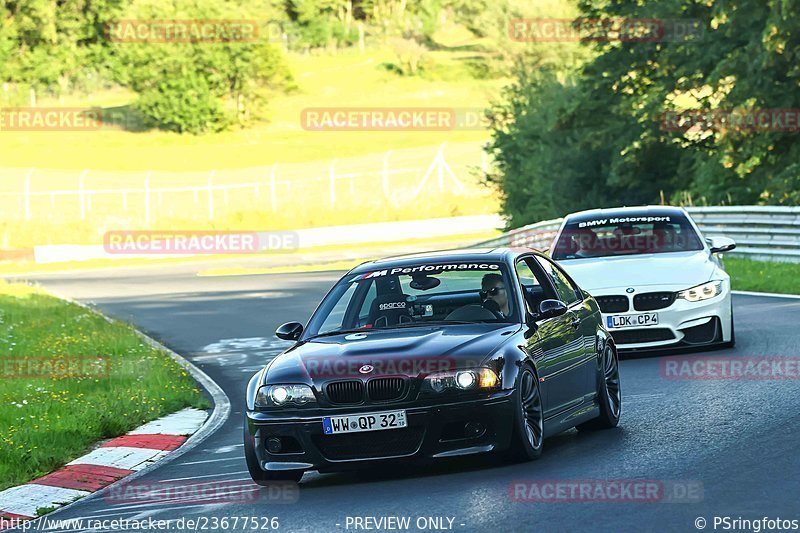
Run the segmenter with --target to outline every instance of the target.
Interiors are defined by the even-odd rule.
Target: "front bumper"
[[[258,463],[263,470],[300,470],[337,471],[359,468],[376,463],[390,463],[394,461],[425,460],[487,452],[508,447],[511,438],[513,414],[511,397],[514,390],[502,390],[479,399],[461,400],[450,403],[422,404],[418,401],[413,403],[331,408],[302,409],[302,415],[294,416],[264,411],[250,411],[246,412],[247,438],[253,438],[253,449]],[[322,417],[355,414],[405,409],[408,423],[407,428],[334,435],[324,435]],[[464,429],[467,423],[480,423],[485,430],[468,438]],[[267,448],[267,442],[275,437],[281,442],[281,452],[272,454]]]
[[[629,298],[629,310],[625,312],[602,312],[603,323],[611,334],[619,350],[640,350],[713,345],[730,341],[732,336],[731,294],[726,282],[720,295],[704,301],[691,302],[681,299],[677,299],[667,307],[650,311],[634,309],[632,294]],[[609,317],[638,315],[656,312],[659,324],[637,327],[615,328],[610,326]],[[596,297],[625,295],[625,289],[597,291]],[[653,291],[653,287],[638,288],[634,294],[644,293]]]

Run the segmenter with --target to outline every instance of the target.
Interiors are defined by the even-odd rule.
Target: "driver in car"
[[[490,300],[499,306],[499,311],[505,319],[511,314],[509,304],[508,295],[503,281],[503,277],[499,274],[494,273],[490,273],[483,276],[481,284],[480,295],[485,307],[486,302]]]

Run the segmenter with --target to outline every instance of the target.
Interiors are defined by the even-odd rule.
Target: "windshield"
[[[428,263],[347,275],[334,288],[311,319],[306,337],[364,330],[403,328],[450,323],[507,323],[515,320],[514,300],[506,267],[498,263],[479,263],[456,262],[452,263]]]
[[[686,217],[673,215],[655,216],[644,214],[640,216],[610,217],[568,222],[559,236],[553,250],[552,257],[557,260],[641,254],[663,253],[702,250],[703,244]]]

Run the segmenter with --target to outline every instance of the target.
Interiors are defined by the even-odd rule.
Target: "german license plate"
[[[323,417],[323,426],[324,434],[336,434],[383,430],[403,428],[407,427],[406,410],[398,410],[396,411],[391,411],[361,414],[357,415],[348,415],[327,417]]]
[[[658,313],[642,313],[644,314],[621,315],[612,315],[606,317],[608,329],[616,329],[651,326],[658,324]]]

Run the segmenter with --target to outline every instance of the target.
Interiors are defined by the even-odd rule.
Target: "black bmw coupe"
[[[397,461],[423,460],[499,451],[523,461],[541,456],[544,438],[576,426],[579,430],[616,427],[620,418],[621,398],[617,350],[602,322],[597,303],[552,260],[527,248],[473,249],[404,256],[364,263],[344,275],[327,294],[305,327],[296,321],[281,325],[275,335],[294,344],[254,375],[248,385],[243,444],[252,479],[261,485],[278,480],[299,480],[307,469],[328,472]]]

